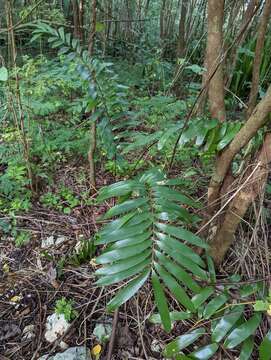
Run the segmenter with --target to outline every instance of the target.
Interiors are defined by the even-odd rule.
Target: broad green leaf
[[[105,276],[104,276],[97,281],[96,282],[97,285],[102,286],[106,286],[111,285],[115,283],[120,282],[128,278],[137,274],[143,270],[146,266],[150,264],[150,259],[145,259],[140,263],[134,266],[132,266],[128,269],[111,275]]]
[[[201,348],[197,350],[190,354],[190,356],[194,359],[203,360],[207,360],[211,358],[217,351],[219,347],[219,345],[215,343],[208,345]]]
[[[215,267],[212,257],[207,254],[206,256],[208,268],[209,273],[210,277],[210,280],[213,282],[211,283],[216,283],[216,274]]]
[[[116,183],[109,186],[103,187],[99,192],[99,196],[98,194],[97,201],[98,203],[102,202],[107,199],[113,197],[117,197],[125,195],[130,193],[133,191],[135,191],[140,188],[144,188],[138,183],[132,180],[127,180],[125,181],[121,181]]]
[[[270,360],[271,358],[271,330],[269,330],[269,331],[265,337],[264,338],[259,348],[259,360]]]
[[[122,240],[115,242],[110,246],[110,250],[118,249],[129,246],[136,245],[140,244],[151,237],[151,232],[147,231],[142,235],[137,236],[127,239]]]
[[[203,317],[206,319],[208,319],[225,304],[228,299],[228,296],[221,294],[210,301],[206,306],[203,313]]]
[[[224,338],[241,316],[243,312],[244,308],[244,306],[236,306],[231,312],[225,315],[221,318],[212,332],[212,341],[217,342],[219,342]]]
[[[151,255],[151,250],[147,250],[142,253],[138,255],[133,256],[123,260],[119,260],[118,262],[108,265],[102,267],[95,271],[95,275],[98,276],[105,276],[121,272],[122,271],[126,270],[140,263],[145,259]]]
[[[258,300],[257,300],[253,306],[254,310],[257,311],[261,311],[259,312],[266,311],[269,309],[269,303],[268,301]]]
[[[176,339],[168,344],[165,348],[163,354],[167,357],[172,357],[178,354],[179,352],[195,342],[198,338],[205,334],[205,328],[202,327],[195,330],[189,333],[180,336]]]
[[[155,193],[159,199],[159,197],[164,197],[168,200],[174,201],[175,202],[179,202],[190,206],[196,208],[200,207],[200,204],[192,199],[184,195],[177,191],[164,186],[158,186],[153,188]]]
[[[241,297],[247,297],[257,292],[259,288],[258,289],[258,285],[257,283],[255,284],[247,284],[241,287],[240,289],[240,293]]]
[[[217,150],[220,151],[228,145],[232,140],[240,129],[241,127],[241,123],[234,123],[229,125],[227,129],[226,134],[223,138],[218,144],[217,146]]]
[[[117,230],[119,229],[128,222],[131,218],[135,216],[136,212],[135,212],[124,215],[123,217],[122,217],[112,221],[104,226],[102,230],[99,233],[100,236],[106,236],[107,234],[111,234],[112,232]]]
[[[100,237],[95,240],[95,245],[106,244],[112,243],[116,241],[133,239],[138,236],[145,236],[149,237],[149,235],[146,229],[149,227],[149,222],[145,222],[141,229],[141,227],[137,225],[124,227],[112,232],[111,235],[107,232],[108,233],[102,233]]]
[[[6,67],[2,66],[1,68],[0,66],[0,81],[6,82],[8,79],[8,71]]]
[[[166,268],[168,272],[175,276],[175,278],[183,283],[186,287],[190,289],[196,293],[200,292],[201,290],[200,286],[195,282],[189,274],[185,272],[182,268],[160,253],[160,252],[156,251],[155,253],[160,263]]]
[[[183,255],[177,251],[176,251],[168,246],[163,242],[158,241],[156,242],[160,249],[164,251],[169,255],[178,263],[185,268],[201,279],[207,281],[208,279],[207,273],[196,264],[192,262],[189,258],[187,258]]]
[[[189,231],[182,228],[180,228],[170,225],[159,223],[155,223],[156,227],[162,231],[170,235],[174,236],[178,238],[186,241],[196,246],[206,249],[208,249],[208,245],[200,238]]]
[[[105,29],[105,25],[103,23],[99,22],[97,22],[96,25],[96,32],[100,32],[104,30]]]
[[[235,329],[234,329],[226,339],[224,343],[224,346],[229,349],[235,348],[237,346],[245,340],[250,336],[254,334],[260,323],[262,317],[260,313],[257,313],[253,316],[246,322]]]
[[[197,264],[202,267],[206,267],[204,262],[199,255],[190,248],[179,241],[164,234],[160,233],[156,233],[156,235],[160,241],[166,242],[165,243],[165,244],[174,250],[181,252],[183,255],[190,259]]]
[[[62,27],[58,29],[58,31],[62,41],[63,41],[63,44],[66,40],[65,37],[64,28]]]
[[[105,264],[124,259],[141,253],[148,248],[152,247],[152,242],[150,241],[146,241],[144,242],[134,246],[130,246],[119,249],[106,252],[96,258],[96,263],[99,264]]]
[[[154,263],[155,268],[159,275],[162,279],[165,284],[172,293],[175,298],[184,306],[189,310],[193,312],[195,310],[193,304],[190,299],[186,293],[180,285],[163,267],[156,263]]]
[[[167,301],[163,287],[160,283],[158,276],[156,275],[154,271],[153,270],[152,277],[152,285],[154,293],[155,302],[157,306],[161,319],[161,321],[165,330],[165,331],[170,332],[171,328],[171,322]]]
[[[196,309],[206,301],[214,292],[214,288],[212,287],[205,287],[200,293],[195,295],[192,299],[191,301],[192,301]]]
[[[147,199],[145,198],[136,198],[138,199],[128,200],[120,204],[116,205],[109,210],[107,212],[104,216],[103,218],[106,219],[125,213],[129,211],[134,210],[141,207],[142,205],[146,205],[147,203]]]
[[[239,357],[239,360],[249,360],[251,359],[251,355],[254,347],[254,341],[253,337],[249,337],[244,341],[242,345],[241,350]]]
[[[134,294],[138,292],[138,291],[144,284],[147,280],[150,272],[149,270],[145,270],[141,275],[137,277],[133,280],[129,282],[129,284],[120,290],[119,291],[115,297],[108,303],[107,308],[108,311],[113,311],[121,305],[130,299]]]
[[[191,313],[182,311],[174,311],[169,313],[171,321],[173,322],[176,321],[181,321],[189,319],[191,319],[192,315]],[[161,317],[159,313],[158,313],[151,315],[148,320],[152,323],[155,324],[161,324]]]

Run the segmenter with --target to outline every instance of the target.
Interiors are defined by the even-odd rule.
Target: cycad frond
[[[125,197],[125,201],[119,203],[113,207],[105,214],[104,219],[118,217],[104,227],[100,232],[95,245],[107,245],[106,249],[95,261],[103,266],[95,272],[99,279],[96,284],[103,285],[110,285],[124,280],[128,282],[108,305],[109,310],[115,309],[134,295],[150,276],[152,281],[155,300],[165,329],[169,331],[171,327],[169,311],[165,294],[165,286],[182,306],[191,312],[195,311],[195,306],[190,297],[191,293],[197,294],[202,290],[197,280],[208,281],[208,274],[205,270],[205,262],[191,249],[190,245],[206,249],[207,245],[197,236],[182,227],[179,223],[185,223],[192,217],[186,207],[190,206],[197,207],[197,203],[179,192],[169,187],[168,182],[161,171],[155,169],[145,173],[137,179],[133,180],[122,181],[102,189],[99,197],[100,201],[113,197]]]

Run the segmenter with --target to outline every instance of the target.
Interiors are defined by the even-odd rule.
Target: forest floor
[[[60,350],[60,344],[63,340],[68,347],[84,345],[91,349],[99,342],[93,331],[97,324],[101,324],[106,328],[108,324],[113,330],[114,344],[106,342],[102,345],[101,359],[106,359],[109,352],[113,351],[112,359],[162,359],[162,349],[167,342],[191,328],[191,320],[177,322],[170,336],[164,332],[159,324],[152,324],[147,318],[155,310],[149,286],[145,286],[139,295],[130,300],[117,314],[106,314],[106,304],[115,292],[115,287],[101,288],[96,286],[93,274],[96,267],[94,252],[86,262],[74,258],[76,246],[81,238],[90,239],[100,226],[99,217],[111,204],[96,206],[77,205],[68,215],[43,207],[37,202],[33,209],[24,216],[18,216],[18,226],[31,232],[33,239],[27,244],[19,247],[8,237],[2,239],[0,246],[2,269],[0,285],[0,359],[23,360],[34,360],[45,354],[51,355]],[[255,207],[251,213],[256,212],[257,223],[250,235],[241,228],[238,235],[241,240],[231,251],[220,270],[221,279],[228,274],[240,273],[244,278],[252,279],[266,276],[265,260],[260,257],[266,242],[266,229],[261,212]],[[57,299],[71,299],[77,314],[70,327],[62,336],[52,343],[48,343],[44,337],[47,317],[54,313]],[[75,192],[82,192],[89,184],[77,184],[73,174],[87,169],[75,163],[66,165],[55,176],[55,184],[63,182]],[[97,188],[113,182],[112,174],[102,172],[98,174]],[[43,240],[51,236],[55,238],[62,237],[62,243],[46,248],[42,246]],[[234,353],[222,353],[216,359],[234,359]],[[93,199],[97,195],[93,192]]]

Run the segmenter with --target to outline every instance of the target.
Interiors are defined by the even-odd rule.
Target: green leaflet
[[[133,256],[128,258],[109,265],[106,265],[102,267],[95,271],[95,275],[100,276],[106,276],[120,272],[128,269],[138,264],[151,255],[151,250],[145,250],[145,251],[138,255]]]
[[[212,341],[216,342],[220,342],[227,334],[242,315],[243,314],[244,306],[235,306],[231,312],[225,315],[220,319],[215,327],[212,332]]]
[[[147,221],[140,225],[142,226],[135,225],[131,226],[127,226],[117,230],[110,233],[101,233],[100,237],[95,241],[95,245],[107,244],[110,243],[122,240],[126,240],[132,238],[132,239],[136,237],[137,236],[144,236],[147,232],[147,230],[151,223],[150,221]]]
[[[195,295],[192,299],[192,301],[196,309],[206,301],[214,292],[214,288],[212,287],[205,287],[200,293]]]
[[[167,271],[174,275],[176,279],[182,282],[186,287],[190,289],[194,292],[197,293],[201,291],[201,289],[199,285],[194,281],[192,277],[179,266],[177,265],[168,258],[161,254],[158,250],[155,254],[160,263],[167,269]]]
[[[100,203],[109,198],[113,197],[117,197],[121,196],[126,195],[134,191],[144,188],[141,184],[132,180],[124,180],[126,181],[121,181],[112,185],[104,187],[100,190],[99,195],[97,198],[97,202]]]
[[[253,337],[248,337],[243,343],[241,348],[240,357],[239,355],[239,360],[247,360],[251,359],[251,355],[254,347],[254,341]],[[269,351],[270,353],[270,350]]]
[[[145,270],[143,273],[133,280],[129,282],[129,284],[120,290],[114,298],[108,303],[107,307],[108,311],[113,311],[121,305],[130,299],[144,284],[147,280],[150,272],[149,270]]]
[[[142,271],[142,270],[146,268],[146,266],[150,264],[150,260],[149,259],[145,259],[140,263],[127,269],[127,270],[116,273],[112,275],[104,276],[96,282],[97,285],[102,286],[107,286],[122,281],[135,275]]]
[[[1,68],[0,66],[0,81],[5,82],[8,80],[8,71],[6,67],[2,66]]]
[[[218,144],[217,146],[217,150],[221,151],[224,148],[231,142],[241,127],[241,123],[229,123],[227,127],[227,129],[226,133]]]
[[[215,343],[208,345],[201,348],[197,350],[189,355],[190,356],[194,359],[203,360],[207,360],[211,358],[217,351],[219,347],[219,345]]]
[[[168,234],[176,237],[179,239],[184,240],[192,244],[193,245],[198,246],[205,249],[208,249],[208,245],[201,239],[200,238],[189,231],[182,228],[179,228],[175,226],[160,223],[156,223],[158,224],[155,224],[158,229]]]
[[[234,329],[226,339],[224,343],[225,347],[230,349],[234,348],[247,339],[250,335],[254,334],[260,323],[262,317],[260,313],[257,313],[251,317],[248,321],[238,327]]]
[[[210,301],[206,306],[203,313],[203,317],[206,319],[208,319],[225,304],[228,299],[228,296],[221,294]]]
[[[162,242],[163,242],[172,249],[181,253],[192,261],[198,265],[205,268],[205,264],[201,257],[190,248],[182,243],[180,241],[170,237],[162,233],[156,233],[157,238]]]
[[[154,294],[155,302],[157,306],[160,315],[161,321],[165,330],[165,331],[170,332],[171,328],[171,321],[168,306],[166,297],[162,286],[160,283],[158,276],[153,271],[152,276],[152,283]]]
[[[193,312],[194,310],[194,306],[193,304],[183,289],[173,277],[164,269],[158,264],[154,263],[155,268],[157,272],[160,276],[165,284],[179,302],[189,310]]]
[[[191,261],[191,260],[187,258],[178,252],[171,248],[166,245],[162,242],[157,241],[156,243],[159,248],[164,251],[174,259],[175,261],[198,277],[203,280],[208,280],[208,278],[207,273],[203,270],[196,264],[192,262]]]
[[[154,188],[154,192],[157,197],[163,197],[168,200],[174,201],[175,202],[179,202],[182,204],[189,205],[189,206],[197,208],[201,205],[197,202],[184,195],[177,191],[167,187],[163,186],[157,186],[155,187]]]
[[[188,346],[192,344],[200,337],[205,334],[205,328],[202,327],[195,330],[189,333],[180,336],[166,346],[163,353],[167,357],[172,357],[177,354]]]
[[[188,312],[180,311],[173,311],[169,313],[171,321],[173,322],[176,321],[186,320],[191,318],[192,316],[192,314]],[[160,324],[161,322],[161,317],[159,313],[157,313],[152,315],[151,315],[148,320],[152,323],[156,324]]]
[[[99,264],[103,264],[112,263],[112,262],[127,258],[141,253],[148,248],[150,248],[152,244],[153,243],[149,240],[134,246],[123,247],[123,248],[106,252],[105,252],[96,259],[96,263]]]
[[[264,338],[259,348],[259,360],[270,360],[271,358],[271,330],[269,330],[269,331]]]
[[[151,234],[152,233],[148,231],[142,235],[137,236],[122,240],[115,242],[112,246],[111,244],[110,248],[106,250],[108,250],[119,249],[125,247],[139,244],[150,238]]]
[[[138,208],[142,206],[147,204],[147,199],[145,198],[136,198],[138,199],[128,200],[120,204],[116,205],[109,210],[107,212],[104,216],[103,218],[106,219],[116,216]]]

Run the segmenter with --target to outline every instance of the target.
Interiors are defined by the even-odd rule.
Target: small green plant
[[[72,254],[68,257],[67,262],[73,265],[78,266],[92,259],[95,253],[94,239],[83,239],[77,244],[79,244],[78,246]]]
[[[80,204],[80,201],[77,196],[73,193],[71,189],[68,188],[63,186],[60,189],[57,193],[54,193],[50,191],[42,195],[40,199],[43,205],[49,208],[56,209],[64,213],[65,214],[70,214],[73,208],[74,208]]]
[[[63,297],[62,298],[56,301],[55,311],[57,315],[63,314],[65,318],[68,322],[75,319],[78,315],[78,313],[74,308],[74,301],[70,299],[65,299],[67,298]]]
[[[30,240],[31,239],[31,235],[30,232],[26,231],[20,231],[22,232],[18,232],[15,237],[15,243],[17,247],[20,247],[27,244]]]

